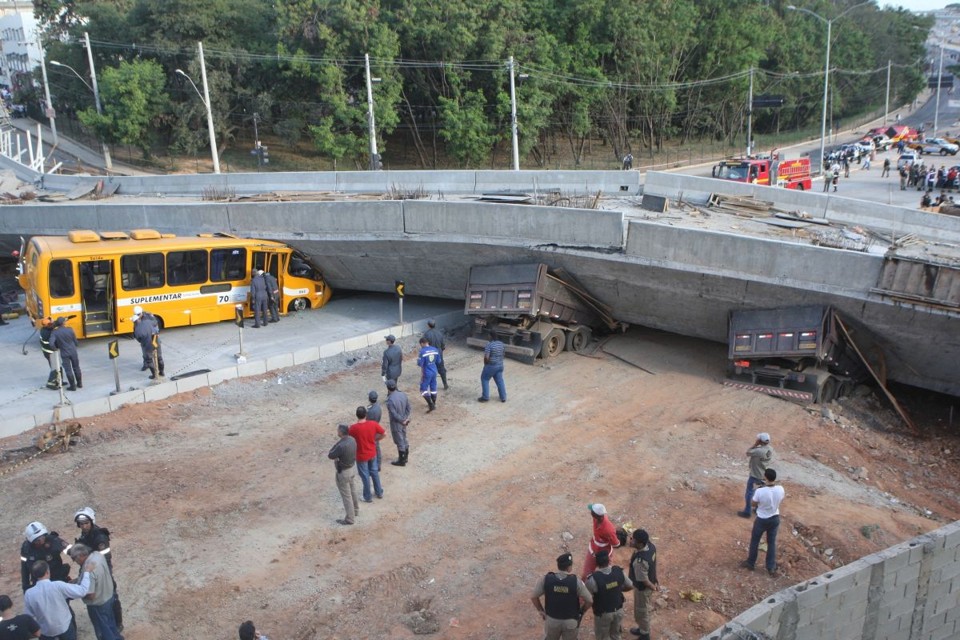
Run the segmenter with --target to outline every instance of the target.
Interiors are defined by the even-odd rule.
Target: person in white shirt
[[[756,511],[750,542],[748,558],[740,565],[750,570],[754,570],[758,555],[760,541],[765,533],[767,538],[766,567],[769,574],[774,577],[777,573],[776,552],[776,539],[780,522],[779,507],[785,495],[784,487],[776,484],[777,474],[774,469],[769,468],[764,471],[765,484],[754,492],[752,503]]]

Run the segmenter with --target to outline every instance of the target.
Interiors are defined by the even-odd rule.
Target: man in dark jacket
[[[405,466],[408,460],[409,452],[409,445],[407,440],[406,429],[410,422],[411,408],[408,397],[402,392],[397,389],[397,382],[390,378],[387,382],[388,396],[385,403],[389,415],[391,436],[398,449],[398,459],[390,463],[395,466]]]
[[[577,638],[579,625],[583,614],[593,602],[593,597],[576,574],[572,572],[573,558],[570,552],[557,557],[557,571],[549,573],[539,579],[530,598],[544,622],[545,638]],[[543,603],[539,600],[543,597]]]
[[[384,382],[391,380],[398,381],[401,374],[402,366],[402,351],[400,347],[395,344],[396,340],[395,336],[391,334],[384,337],[388,346],[383,353],[381,373]]]
[[[656,548],[650,540],[648,533],[642,529],[638,529],[633,532],[631,544],[635,551],[630,560],[629,577],[635,587],[634,596],[634,612],[635,620],[638,626],[630,630],[631,634],[643,640],[650,640],[650,604],[651,594],[659,590],[659,585],[657,575]]]
[[[271,272],[265,272],[263,276],[265,280],[268,296],[268,307],[270,314],[270,318],[269,322],[274,323],[279,322],[279,311],[280,293],[278,280]]]
[[[356,483],[356,474],[357,442],[349,433],[349,427],[345,424],[338,424],[338,431],[339,441],[328,451],[328,458],[334,461],[336,472],[335,480],[345,509],[345,518],[336,520],[339,525],[354,525],[356,515],[359,511],[359,504]]]
[[[39,334],[41,350],[48,363],[49,369],[48,379],[46,383],[46,387],[53,390],[59,389],[62,378],[61,373],[57,364],[58,359],[55,355],[56,350],[50,343],[54,327],[53,319],[49,317],[46,317],[41,320],[41,328]]]
[[[255,323],[253,328],[260,328],[260,326],[268,324],[267,310],[269,299],[267,283],[265,279],[263,270],[258,270],[251,279],[250,289],[251,301],[251,309],[253,313]]]
[[[49,564],[50,579],[55,581],[69,582],[70,564],[63,561],[62,554],[68,547],[67,543],[55,532],[49,532],[41,522],[31,522],[24,531],[25,539],[21,546],[21,576],[22,588],[25,592],[36,583],[31,574],[31,569],[36,562],[42,560]]]
[[[67,318],[59,317],[54,324],[54,329],[50,337],[49,344],[54,349],[59,350],[61,360],[69,385],[68,390],[74,391],[82,387],[82,373],[80,367],[78,352],[78,339],[73,329],[65,324]]]
[[[631,581],[624,573],[621,567],[615,565],[611,567],[609,552],[604,549],[595,554],[595,562],[597,569],[584,581],[587,588],[594,596],[593,607],[595,635],[596,640],[620,640],[620,633],[625,599],[622,593],[632,590],[633,586]]]
[[[143,362],[142,371],[151,370],[150,379],[155,379],[158,374],[162,377],[164,373],[164,364],[159,336],[159,323],[154,315],[143,310],[142,306],[135,306],[133,319],[134,325],[134,336],[141,346]],[[154,346],[154,339],[157,344]]]

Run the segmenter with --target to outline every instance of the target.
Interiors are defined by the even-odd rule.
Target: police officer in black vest
[[[635,550],[630,560],[629,577],[635,586],[634,597],[634,614],[637,627],[631,629],[630,633],[642,640],[650,640],[650,599],[652,594],[660,589],[657,577],[656,548],[650,540],[648,533],[642,529],[636,529],[633,534],[631,545]]]
[[[573,561],[572,554],[566,553],[557,558],[558,571],[549,573],[538,580],[531,600],[544,621],[545,640],[575,640],[578,636],[579,625],[583,614],[593,601],[593,597],[579,577],[571,572]],[[540,597],[545,600],[541,605]]]
[[[625,600],[623,593],[633,588],[633,583],[624,573],[620,566],[610,566],[609,552],[603,549],[595,554],[597,570],[589,576],[585,583],[586,587],[594,596],[593,607],[595,634],[596,640],[621,640],[621,625],[623,617],[623,607]]]
[[[64,562],[62,554],[67,550],[68,544],[55,532],[50,532],[41,522],[31,522],[26,528],[24,533],[25,539],[21,547],[21,574],[22,590],[25,592],[36,584],[30,570],[39,559],[45,561],[49,564],[50,579],[54,581],[70,582],[70,564]]]

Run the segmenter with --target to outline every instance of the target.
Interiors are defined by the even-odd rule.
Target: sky
[[[899,6],[912,11],[924,11],[942,8],[959,0],[881,0],[877,3],[881,6],[890,5],[895,6]]]

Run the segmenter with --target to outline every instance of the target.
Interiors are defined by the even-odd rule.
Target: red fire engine
[[[726,160],[713,167],[712,176],[721,179],[764,185],[779,186],[790,189],[809,190],[812,186],[810,161],[807,157],[790,160],[781,160],[779,154],[773,153],[766,156],[751,156]]]

